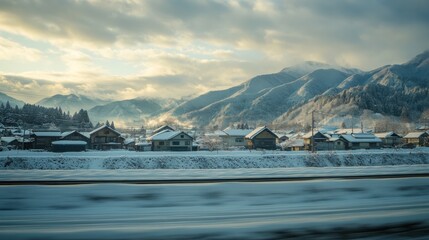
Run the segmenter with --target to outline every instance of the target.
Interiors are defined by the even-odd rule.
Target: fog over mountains
[[[372,119],[384,116],[410,121],[416,121],[429,117],[429,51],[427,51],[403,64],[387,65],[371,71],[365,72],[352,68],[347,68],[314,62],[306,62],[282,69],[280,72],[256,76],[241,84],[224,90],[209,92],[191,99],[181,100],[142,97],[128,100],[108,102],[101,100],[79,95],[57,95],[41,100],[37,104],[49,107],[60,107],[65,111],[73,112],[82,108],[89,110],[90,117],[93,122],[109,120],[115,120],[125,124],[129,123],[136,124],[150,120],[174,119],[198,127],[216,126],[225,127],[233,123],[246,122],[253,126],[273,123],[278,126],[303,125],[308,124],[312,111],[323,111],[323,120],[327,123],[340,122],[353,116],[361,119]],[[1,95],[0,101],[4,101],[5,97]]]

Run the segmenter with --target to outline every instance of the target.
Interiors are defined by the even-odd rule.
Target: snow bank
[[[282,168],[305,167],[330,167],[365,166],[410,165],[429,164],[429,149],[424,148],[409,150],[379,150],[323,152],[313,154],[306,152],[260,152],[256,151],[250,152],[246,151],[226,152],[191,152],[183,153],[161,152],[142,153],[126,151],[90,152],[58,154],[60,153],[42,152],[14,151],[0,153],[0,169],[43,169],[58,170],[81,169],[227,169],[250,168]]]

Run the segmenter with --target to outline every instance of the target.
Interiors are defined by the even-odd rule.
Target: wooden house
[[[61,136],[61,132],[59,131],[33,131],[32,135],[31,136],[34,140],[33,147],[34,149],[38,149],[51,150],[52,144],[52,142],[60,140]]]
[[[356,133],[352,134],[341,134],[339,138],[340,139],[345,142],[345,149],[347,150],[362,149],[376,149],[381,148],[382,142],[382,140],[374,135],[369,133]]]
[[[85,134],[79,132],[75,130],[73,131],[63,132],[61,135],[61,136],[60,140],[77,141],[83,141],[87,142],[88,147],[90,142],[90,137]]]
[[[100,127],[96,129],[95,129],[89,133],[90,141],[90,148],[93,149],[102,150],[121,149],[123,145],[124,139],[125,138],[121,137],[121,133],[110,127],[105,125],[104,125]]]
[[[290,139],[285,141],[279,144],[281,145],[281,146],[284,151],[300,151],[304,150],[304,140],[302,139]]]
[[[385,147],[393,147],[398,146],[402,144],[402,137],[399,135],[393,132],[385,132],[381,133],[375,133],[374,135],[382,140],[382,146]]]
[[[290,139],[289,138],[289,137],[284,134],[277,134],[277,144],[283,143],[284,142]]]
[[[302,137],[304,141],[304,149],[307,150],[312,150],[312,141],[314,141],[314,149],[317,150],[327,150],[329,149],[329,145],[328,142],[330,138],[331,137],[327,135],[322,133],[319,131],[318,131],[313,134],[310,132],[306,134]]]
[[[276,147],[277,135],[270,130],[270,129],[265,126],[263,126],[255,129],[247,135],[246,134],[245,138],[247,142],[247,148],[250,149],[267,149],[272,150],[276,149]]]
[[[428,132],[411,132],[404,136],[403,141],[404,143],[409,144],[413,144],[416,146],[429,146],[429,136]]]
[[[176,131],[164,130],[146,139],[151,143],[152,151],[192,151],[193,138],[186,133],[182,131]]]

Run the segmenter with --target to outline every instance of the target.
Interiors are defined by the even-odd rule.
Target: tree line
[[[61,107],[51,108],[29,104],[24,104],[22,108],[18,107],[19,106],[12,107],[8,100],[6,104],[2,103],[0,105],[0,122],[7,126],[22,126],[35,128],[47,124],[53,124],[62,129],[72,128],[77,129],[87,129],[94,128],[89,118],[87,111],[82,109],[72,115],[68,112],[63,111]]]

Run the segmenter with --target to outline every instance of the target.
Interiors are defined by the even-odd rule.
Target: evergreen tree
[[[105,125],[109,127],[110,127],[110,124],[108,120],[107,119]]]
[[[115,130],[114,121],[112,121],[110,126],[113,130],[114,128]]]

